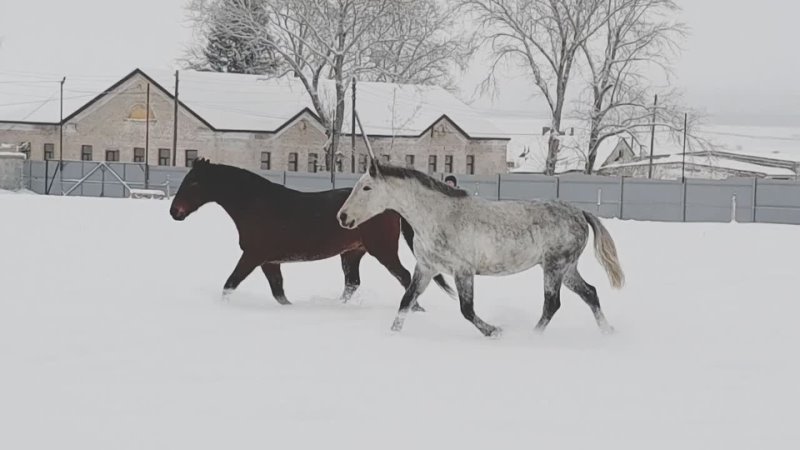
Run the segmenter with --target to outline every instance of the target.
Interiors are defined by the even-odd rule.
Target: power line
[[[751,138],[756,139],[777,140],[795,142],[800,142],[800,138],[775,136],[753,135],[738,133],[705,130],[702,133],[718,135],[738,137]]]
[[[18,102],[10,103],[0,104],[0,107],[11,106],[16,106],[42,103],[42,106],[47,103],[56,99],[51,97],[43,102],[41,100],[33,101]],[[65,97],[65,99],[73,99],[89,97],[86,95],[82,96],[70,97]],[[30,117],[30,113],[29,115],[25,117]]]

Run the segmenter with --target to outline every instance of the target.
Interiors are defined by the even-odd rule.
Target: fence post
[[[497,199],[498,201],[501,200],[501,188],[502,176],[499,172],[497,176],[498,177],[497,186],[498,184],[497,191]]]
[[[49,176],[49,160],[45,158],[45,168],[44,189],[44,193],[45,195],[49,195],[49,186],[48,188],[49,182],[48,184]]]
[[[682,221],[686,223],[687,209],[687,181],[684,179],[682,183]]]
[[[624,219],[623,215],[624,211],[624,181],[625,177],[621,175],[620,180],[620,187],[619,208],[619,219],[622,220]]]
[[[736,195],[735,192],[732,196],[731,209],[731,221],[732,223],[736,223]]]
[[[28,173],[26,178],[23,179],[27,180],[25,184],[27,189],[32,191],[32,183],[31,179],[32,173],[32,161],[28,160],[27,159],[26,164]]]
[[[757,205],[758,181],[758,177],[754,177],[753,180],[753,192],[752,197],[753,195],[752,204],[752,219],[753,223],[757,223]]]
[[[101,198],[104,197],[105,185],[105,168],[101,168],[101,192],[100,196]]]
[[[602,200],[602,188],[598,188],[597,193],[597,214],[599,217],[600,213]]]
[[[556,200],[560,200],[560,178],[556,176],[555,175],[556,193]]]

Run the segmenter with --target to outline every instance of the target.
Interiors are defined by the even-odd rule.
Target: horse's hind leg
[[[595,287],[587,283],[582,277],[578,271],[576,266],[572,266],[568,271],[564,278],[564,282],[565,286],[580,296],[585,303],[589,306],[596,320],[597,324],[603,333],[609,334],[613,333],[614,329],[608,322],[603,313],[601,308]]]
[[[560,290],[563,278],[563,271],[555,267],[546,265],[543,267],[544,275],[544,297],[543,312],[541,317],[535,328],[536,332],[543,332],[552,319],[553,316],[560,307]]]
[[[268,281],[273,295],[273,296],[277,302],[283,305],[289,305],[291,304],[286,297],[283,288],[283,279],[280,267],[281,264],[265,263],[260,266]]]
[[[366,252],[364,249],[359,249],[346,252],[341,254],[341,261],[345,279],[345,287],[342,296],[342,301],[346,303],[349,300],[360,285],[360,262]]]
[[[473,324],[486,336],[496,336],[501,333],[501,329],[493,326],[486,323],[475,314],[473,297],[474,291],[474,275],[470,274],[460,274],[455,276],[455,283],[459,296],[461,311],[464,317]]]
[[[231,292],[236,289],[241,282],[262,262],[251,254],[243,253],[237,265],[225,283],[223,289],[223,300],[227,300]]]

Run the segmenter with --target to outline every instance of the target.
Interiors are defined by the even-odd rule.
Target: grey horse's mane
[[[466,197],[469,195],[466,191],[452,187],[421,172],[412,169],[401,167],[385,165],[378,165],[378,169],[381,175],[385,177],[390,177],[404,179],[412,179],[417,181],[426,188],[439,192],[449,197]]]

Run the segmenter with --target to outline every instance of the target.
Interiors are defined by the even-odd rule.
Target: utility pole
[[[178,108],[179,102],[178,98],[179,92],[179,72],[177,69],[175,72],[175,81],[174,104],[173,133],[173,140],[172,163],[172,167],[176,166],[177,152],[177,144],[178,122]]]
[[[685,166],[686,152],[687,130],[688,117],[688,113],[685,113],[684,123],[684,127],[683,132],[684,132],[683,141],[682,167],[682,182],[685,182]]]
[[[333,143],[335,140],[338,144],[338,139],[334,139],[333,133],[335,132],[333,122],[332,120],[331,131],[331,139],[329,149],[329,158],[325,161],[330,171],[330,178],[331,188],[335,190],[335,166],[336,150],[334,147]]]
[[[63,77],[60,83],[60,102],[59,139],[59,167],[63,162],[63,100],[64,84],[67,77]]]
[[[654,103],[653,114],[651,129],[651,143],[649,163],[649,169],[648,178],[652,178],[653,170],[653,163],[654,141],[654,137],[656,117],[656,112],[658,97],[656,94]]]
[[[352,126],[351,131],[351,172],[354,173],[356,172],[356,140],[355,136],[356,132],[356,122],[355,118],[356,110],[356,80],[353,76],[352,83],[352,106],[351,123]]]
[[[148,82],[146,89],[146,125],[145,148],[145,189],[149,189],[149,136],[150,114],[150,83]]]
[[[59,164],[57,168],[62,190],[63,193],[63,119],[63,99],[64,85],[66,78],[64,76],[60,82],[60,103],[59,107],[60,111],[59,116]],[[49,194],[55,178],[55,173],[53,179],[45,188],[45,194]],[[45,180],[47,180],[48,175],[46,172],[45,176]]]

